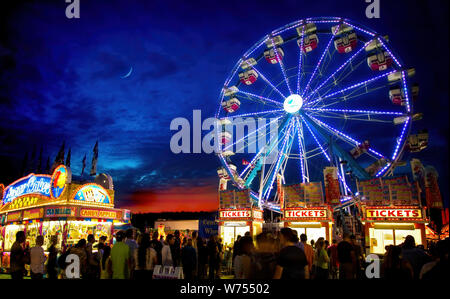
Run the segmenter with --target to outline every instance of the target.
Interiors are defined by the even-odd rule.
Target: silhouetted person
[[[186,244],[182,249],[181,254],[181,259],[183,268],[184,278],[189,280],[193,279],[197,264],[197,254],[195,249],[192,245],[192,239],[187,239]]]
[[[11,248],[10,259],[10,273],[12,279],[23,279],[23,277],[26,273],[25,267],[25,263],[29,263],[29,257],[28,253],[24,250],[23,245],[25,241],[25,235],[24,231],[18,231],[16,234],[16,240],[13,244]]]
[[[405,239],[404,243],[400,245],[402,250],[401,249],[401,253],[402,257],[410,263],[413,269],[414,273],[414,279],[419,279],[421,269],[423,265],[431,261],[431,258],[426,254],[424,250],[416,247],[414,236],[408,235]]]

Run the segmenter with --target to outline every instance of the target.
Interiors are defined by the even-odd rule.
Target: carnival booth
[[[389,245],[399,245],[404,242],[406,236],[410,235],[414,237],[416,244],[423,244],[426,248],[426,230],[425,226],[428,222],[425,210],[421,204],[419,187],[417,182],[410,183],[405,175],[400,177],[384,178],[379,178],[363,181],[357,183],[359,193],[361,200],[361,208],[362,216],[361,221],[364,227],[366,250],[370,253],[382,254],[385,253],[385,247]]]
[[[282,186],[282,194],[280,204],[284,226],[296,230],[299,238],[301,234],[306,234],[308,240],[316,240],[321,237],[331,242],[333,222],[332,212],[329,205],[324,202],[324,199],[321,182],[309,182]]]
[[[130,210],[114,209],[114,193],[112,179],[109,175],[101,174],[91,181],[84,179],[72,179],[72,175],[69,167],[60,164],[54,171],[52,175],[38,174],[32,173],[25,177],[19,179],[6,187],[1,195],[0,212],[1,225],[0,230],[2,238],[2,251],[5,253],[3,267],[7,264],[10,249],[15,240],[15,234],[22,229],[26,235],[26,243],[31,247],[35,245],[35,240],[38,235],[44,235],[44,251],[50,244],[52,236],[57,235],[60,248],[64,250],[68,246],[74,245],[82,238],[86,239],[89,234],[93,234],[97,240],[102,236],[107,236],[111,241],[115,224],[128,223],[130,219]]]
[[[233,245],[238,235],[243,236],[246,232],[250,232],[250,236],[254,236],[262,232],[263,218],[263,212],[251,198],[249,189],[243,190],[227,190],[219,192],[220,196],[219,217],[218,219],[219,223],[219,234],[223,240],[223,245]]]

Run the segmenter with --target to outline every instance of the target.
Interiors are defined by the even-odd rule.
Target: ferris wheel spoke
[[[355,64],[357,65],[351,64],[350,63],[351,68],[346,72],[345,70],[340,72],[334,79],[333,81],[329,82],[322,87],[321,90],[323,90],[323,94],[327,94],[330,93],[335,90],[336,87],[339,87],[341,82],[348,77],[362,65],[362,64],[366,61],[362,60],[359,62]],[[320,98],[320,94],[319,90],[317,90],[314,95],[317,95],[317,98]],[[308,99],[308,101],[312,98],[312,94]],[[343,68],[346,69],[347,67]]]
[[[273,186],[273,183],[275,179],[284,156],[284,151],[287,144],[288,139],[290,139],[290,134],[293,127],[293,121],[291,118],[289,122],[289,127],[287,132],[284,138],[280,151],[274,164],[272,164],[272,168],[274,169],[270,170],[269,174],[266,180],[266,182],[269,184],[265,184],[263,190],[262,197],[266,199],[268,197]]]
[[[308,113],[308,117],[318,125],[326,129],[334,135],[342,138],[346,139],[351,142],[356,146],[360,145],[362,142],[355,139],[351,137],[347,134],[336,129],[322,121],[321,121],[309,114]],[[378,152],[371,147],[367,150],[374,154],[380,158],[386,158],[386,156]]]
[[[353,113],[362,114],[386,115],[397,115],[404,116],[405,114],[401,112],[387,111],[383,111],[365,110],[345,109],[336,109],[316,108],[304,108],[304,110],[310,111],[329,112]]]
[[[257,112],[241,114],[237,115],[234,115],[231,117],[235,118],[249,116],[260,115],[275,114],[279,114],[284,111],[286,110],[282,109],[276,109],[274,110],[268,110]]]
[[[314,134],[306,121],[302,117],[302,120],[305,124],[313,138],[320,148],[323,154],[330,163],[332,163],[330,158],[320,143],[317,138]],[[347,185],[344,178],[342,178],[338,171],[338,177],[341,182],[347,190],[348,191],[351,193],[353,193],[349,187]]]
[[[281,57],[278,52],[277,48],[274,42],[273,38],[270,38],[274,52],[276,56],[282,73],[286,84],[288,88],[290,94],[292,94],[292,92],[286,72],[283,61],[282,61]]]
[[[253,93],[245,92],[241,90],[240,90],[236,92],[247,96],[252,98],[256,98],[264,102],[274,103],[275,104],[279,106],[280,106],[284,105],[280,102],[266,97],[265,97],[254,94]]]
[[[297,126],[297,134],[299,150],[300,173],[301,175],[302,181],[304,184],[306,180],[309,181],[309,178],[307,174],[307,170],[305,169],[306,155],[304,147],[304,143],[302,137],[301,137],[303,134],[301,124],[297,116],[296,120]]]
[[[313,101],[308,103],[310,105],[307,105],[308,107],[316,103],[325,99],[353,89],[367,84],[380,79],[388,76],[396,71],[395,70],[383,74],[357,83],[342,89],[333,93],[329,94],[328,94]]]
[[[301,45],[299,48],[299,59],[298,64],[297,81],[297,85],[296,94],[299,94],[300,92],[300,87],[301,75],[303,71],[303,67],[304,63],[302,60],[303,60],[303,50],[302,52],[304,41],[304,35],[305,25],[302,29],[301,44]],[[306,59],[306,54],[305,57]]]
[[[373,39],[366,43],[356,52],[339,67],[328,77],[323,81],[319,85],[319,86],[314,89],[311,93],[307,94],[305,101],[305,102],[313,95],[319,90],[332,78],[346,66],[348,65],[348,63],[352,62],[355,57],[364,50],[369,43],[373,41]]]
[[[284,99],[286,99],[286,96],[278,90],[278,88],[273,85],[262,73],[253,66],[250,67],[257,72],[260,77],[274,90]]]
[[[247,149],[252,145],[258,142],[257,138],[252,138],[253,140],[249,142],[250,141],[245,142],[245,140],[244,139],[244,144],[241,148],[236,150],[236,153],[241,153]],[[272,147],[277,145],[272,145],[273,138],[279,136],[279,134],[273,134],[275,135],[270,135],[270,137],[269,144],[264,145],[260,152],[265,149],[268,145],[270,145]],[[284,134],[283,133],[286,129],[287,126],[285,126],[280,132],[280,134]],[[278,138],[275,142],[279,142]],[[269,149],[269,153],[271,150],[272,149]]]
[[[235,145],[243,140],[247,137],[258,132],[264,128],[265,128],[272,123],[279,120],[282,116],[279,116],[260,128],[257,129],[249,133],[245,136],[242,138],[231,144],[226,146],[224,149],[224,151],[229,150]]]
[[[241,174],[240,177],[249,167],[254,166],[251,171],[246,175],[245,180],[247,182],[244,184],[248,187],[256,176],[257,172],[261,169],[261,166],[264,167],[263,165],[259,164],[258,165],[259,161],[254,159],[264,159],[265,164],[265,159],[272,151],[284,138],[280,138],[284,133],[289,126],[289,118],[286,118],[282,124],[282,128],[278,134],[274,135],[275,140],[269,140],[269,143],[264,145],[263,149],[258,153],[259,157],[252,158],[252,161]]]
[[[341,119],[345,120],[356,121],[375,122],[382,123],[392,123],[392,121],[390,120],[383,120],[375,118],[357,118],[355,115],[354,117],[348,116],[344,116],[336,115],[338,116],[328,115],[320,115],[320,117],[337,119]]]
[[[352,92],[351,92],[344,96],[340,96],[336,97],[329,98],[328,97],[326,105],[325,103],[318,102],[310,107],[307,108],[311,108],[325,108],[354,99],[360,99],[361,101],[363,95],[366,95],[377,90],[385,88],[385,86],[381,86],[379,87],[368,89],[364,89],[364,91],[362,92],[356,93],[361,90],[362,90],[362,88],[356,89]],[[332,100],[336,100],[332,102],[328,102]]]
[[[333,33],[328,43],[319,60],[315,67],[315,68],[305,88],[302,93],[302,96],[303,98],[310,87],[310,85],[318,69],[322,62],[324,57],[329,50],[329,48],[334,39],[335,35],[338,31],[341,26],[340,24]]]

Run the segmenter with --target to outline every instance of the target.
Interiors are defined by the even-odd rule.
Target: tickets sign
[[[38,209],[25,210],[23,213],[23,220],[34,219],[42,218],[43,214],[43,210],[42,208],[38,208]]]
[[[80,211],[80,215],[81,217],[92,218],[114,219],[120,218],[117,211],[100,210],[92,209],[83,209],[83,207]]]
[[[75,217],[76,215],[76,211],[77,211],[75,207],[52,207],[50,208],[46,208],[44,213],[45,217],[70,217],[68,216]]]
[[[422,213],[421,209],[413,209],[415,208],[407,209],[375,209],[370,208],[366,209],[366,217],[368,220],[376,218],[391,218],[395,219],[399,218],[406,219],[422,219]]]
[[[231,211],[220,211],[220,218],[251,218],[251,211],[249,210],[235,210]]]
[[[327,210],[325,209],[300,209],[296,210],[292,209],[294,210],[285,210],[284,213],[285,218],[321,218],[326,219],[327,217]]]

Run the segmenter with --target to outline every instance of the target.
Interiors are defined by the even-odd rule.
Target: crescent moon
[[[126,75],[120,77],[123,78],[121,79],[128,78],[130,76],[133,70],[133,67],[131,67],[129,71]]]

